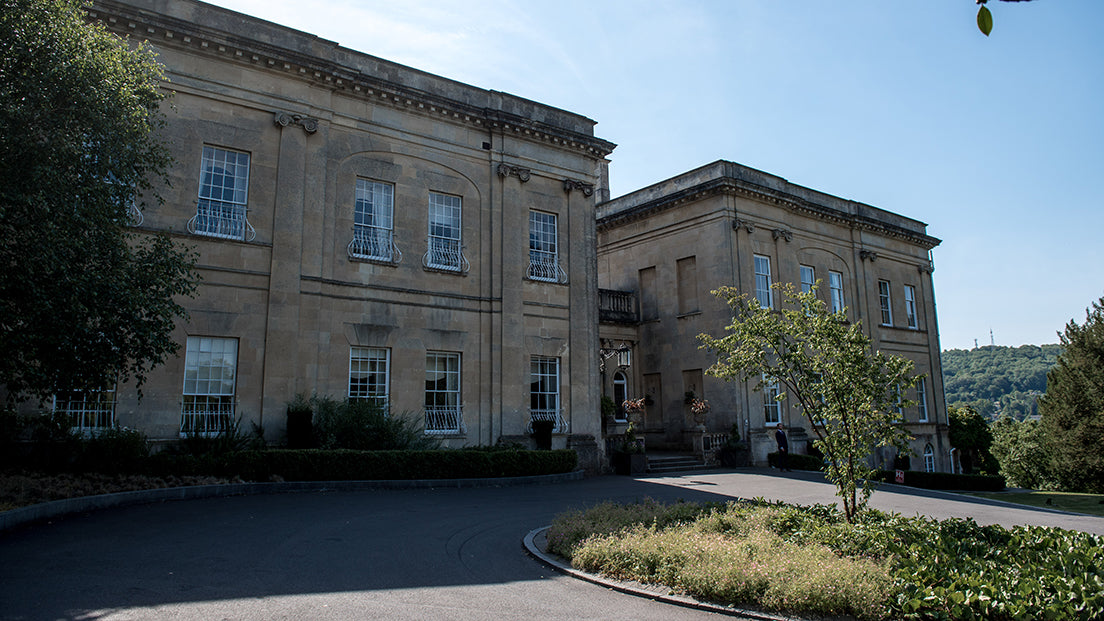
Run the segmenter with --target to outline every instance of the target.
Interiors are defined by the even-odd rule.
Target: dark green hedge
[[[201,456],[160,454],[151,456],[146,465],[150,475],[190,475],[236,477],[249,481],[267,481],[277,477],[290,481],[445,479],[513,477],[564,473],[574,471],[577,465],[577,454],[571,450],[540,451],[520,450],[494,450],[371,451],[304,449],[251,450],[222,454]]]
[[[818,471],[822,470],[823,460],[818,457],[801,454],[789,454],[787,457],[787,468],[794,470]],[[777,467],[779,452],[773,452],[768,454],[768,464],[772,467]]]
[[[972,491],[1000,491],[1005,489],[1005,479],[1001,476],[987,475],[955,474],[935,472],[909,471],[904,471],[904,485],[926,489]],[[879,481],[896,484],[895,471],[880,471],[877,477]]]
[[[1005,487],[1005,479],[1000,476],[959,474],[905,470],[904,475],[904,485],[925,489],[972,491],[1002,491]],[[790,454],[787,459],[787,467],[793,470],[822,471],[823,459],[814,456]],[[881,482],[896,483],[896,472],[883,470],[876,474],[875,479]],[[768,462],[771,467],[777,467],[778,452],[768,453]]]

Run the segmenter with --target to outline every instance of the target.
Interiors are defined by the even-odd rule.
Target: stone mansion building
[[[698,332],[718,333],[732,318],[708,291],[726,283],[770,297],[768,283],[822,281],[821,295],[861,323],[879,349],[908,356],[925,375],[918,407],[905,415],[927,468],[946,470],[946,423],[929,252],[939,241],[926,235],[925,224],[876,208],[823,194],[730,162],[717,162],[610,201],[607,165],[615,145],[594,135],[594,120],[498,91],[481,89],[348,49],[332,41],[194,0],[95,0],[87,11],[112,32],[152,43],[167,73],[166,134],[175,158],[163,204],[145,210],[139,230],[167,233],[198,252],[202,281],[174,335],[181,353],[151,373],[139,402],[133,387],[121,385],[99,406],[67,402],[78,426],[127,425],[158,439],[217,432],[238,419],[263,426],[271,441],[282,438],[287,403],[298,393],[378,400],[396,413],[419,416],[425,432],[454,447],[528,440],[532,420],[554,420],[554,446],[578,449],[582,467],[600,470],[607,437],[624,431],[617,421],[602,421],[600,396],[648,396],[644,430],[649,448],[687,448],[694,440],[682,396],[691,391],[712,401],[708,432],[729,432],[734,422],[761,464],[772,441],[768,429],[792,415],[766,402],[753,386],[727,385],[702,374],[711,362],[697,347]]]

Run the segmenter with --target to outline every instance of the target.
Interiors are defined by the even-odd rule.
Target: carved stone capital
[[[928,263],[923,263],[917,265],[918,272],[930,274],[934,272],[934,264],[930,262]]]
[[[861,260],[868,260],[872,262],[876,261],[878,257],[878,253],[873,251],[865,250],[860,250],[859,256]]]
[[[779,238],[783,238],[787,242],[792,242],[792,231],[787,230],[778,228],[780,229],[773,229],[772,234],[773,240],[777,241]]]
[[[511,165],[503,163],[500,163],[497,168],[497,174],[504,178],[512,175],[518,177],[521,182],[526,182],[530,179],[531,173],[531,169]]]
[[[318,120],[316,119],[297,114],[290,114],[283,112],[276,112],[274,115],[274,123],[282,128],[292,124],[300,125],[307,134],[312,134],[316,132],[318,128]]]
[[[594,191],[594,185],[581,181],[570,179],[564,179],[563,186],[565,192],[569,193],[573,190],[581,190],[584,196],[589,197],[593,195]]]
[[[743,227],[749,235],[755,231],[755,226],[752,222],[745,220],[741,220],[739,217],[733,220],[732,226],[733,230],[738,230]]]

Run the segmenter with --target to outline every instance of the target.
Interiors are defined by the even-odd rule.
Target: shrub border
[[[467,478],[445,479],[343,481],[303,481],[260,483],[238,483],[203,485],[122,492],[64,499],[36,504],[0,512],[0,532],[33,523],[90,511],[176,500],[187,500],[220,497],[306,492],[399,490],[406,489],[475,488],[551,484],[583,480],[585,474],[582,469],[566,473],[494,478]]]

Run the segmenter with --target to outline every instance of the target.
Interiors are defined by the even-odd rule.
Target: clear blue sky
[[[495,0],[378,2],[374,0],[216,0],[216,4],[309,32],[351,48],[474,85],[508,92],[596,119],[596,135],[619,144],[611,157],[611,184],[614,197],[719,159],[728,159],[787,178],[792,182],[926,221],[929,234],[944,240],[934,251],[936,293],[943,349],[989,344],[1010,345],[1053,343],[1068,320],[1083,321],[1088,304],[1104,295],[1104,192],[1104,1],[1096,0],[989,2],[996,26],[988,39],[976,29],[974,0],[753,0],[656,2],[644,0]]]

